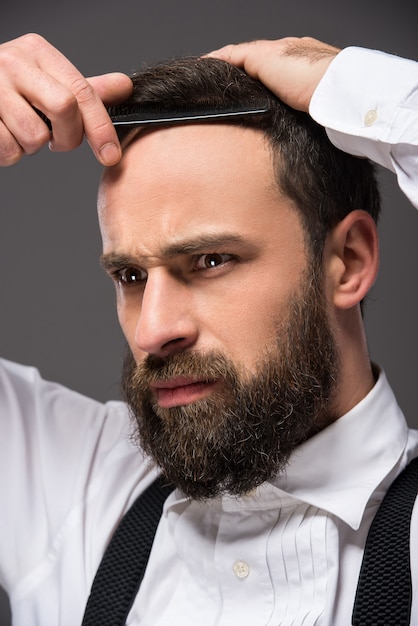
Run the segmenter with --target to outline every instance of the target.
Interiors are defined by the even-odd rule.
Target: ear
[[[373,219],[366,211],[356,210],[348,214],[331,232],[327,238],[324,254],[324,263],[327,279],[327,286],[330,291],[331,300],[338,309],[348,309],[360,303],[372,286],[377,276],[379,263],[379,250],[377,228]]]

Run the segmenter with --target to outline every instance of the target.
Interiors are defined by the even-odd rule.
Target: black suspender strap
[[[388,491],[370,527],[363,558],[352,617],[352,625],[357,626],[409,626],[411,613],[412,593],[410,562],[410,520],[418,490],[418,459],[414,459],[394,481]]]
[[[83,619],[82,626],[123,626],[136,596],[146,568],[157,526],[161,516],[163,503],[173,488],[162,485],[161,480],[156,480],[134,503],[125,515],[116,530],[106,550],[93,582]]]
[[[352,619],[353,626],[409,626],[412,597],[410,562],[410,520],[418,489],[418,458],[412,461],[391,485],[373,521],[368,535],[359,578]],[[124,626],[127,617],[142,581],[161,514],[164,501],[172,490],[157,480],[135,501],[118,526],[108,546],[95,576],[83,619],[82,626]]]

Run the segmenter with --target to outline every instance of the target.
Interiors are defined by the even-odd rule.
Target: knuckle
[[[0,146],[0,166],[8,166],[13,165],[20,160],[24,153],[22,148],[13,140],[7,141],[1,141]]]
[[[19,67],[26,67],[29,60],[32,60],[42,54],[42,51],[48,43],[43,37],[34,33],[30,33],[0,45],[0,67],[4,73],[14,79],[17,75]]]
[[[48,43],[45,38],[38,34],[33,32],[25,34],[20,37],[15,41],[22,42],[26,46],[31,48],[35,48],[42,47]]]
[[[99,119],[101,120],[96,119],[94,124],[93,125],[92,129],[96,134],[100,134],[101,132],[106,133],[108,132],[109,128],[113,128],[113,127],[110,121],[106,119]]]
[[[14,165],[21,159],[23,155],[23,151],[15,151],[15,152],[8,154],[3,157],[3,155],[0,155],[0,166],[4,167],[8,167]]]
[[[61,90],[61,93],[55,95],[54,102],[50,104],[52,112],[51,117],[64,117],[73,113],[77,106],[76,98],[75,98],[74,94],[67,91]]]
[[[11,134],[22,148],[25,153],[32,154],[38,150],[50,140],[50,131],[44,122],[38,118],[33,111],[28,112],[24,110],[16,113],[13,124],[10,128],[10,132]]]
[[[98,146],[102,146],[111,142],[117,143],[117,138],[116,133],[110,120],[94,118],[96,119],[91,120],[89,127],[85,129],[88,140],[94,145]]]
[[[40,130],[33,131],[29,137],[26,141],[22,143],[25,153],[29,154],[33,154],[35,153],[50,140],[50,133],[48,129],[38,129]]]
[[[41,35],[34,33],[27,33],[15,39],[5,43],[0,48],[5,55],[9,52],[13,57],[27,54],[29,52],[33,55],[37,55],[39,51],[42,51],[45,47],[49,45],[46,39],[44,39]]]
[[[16,46],[11,45],[8,45],[0,47],[0,66],[3,71],[13,70],[15,66],[16,62],[16,58],[20,57],[20,52]]]
[[[95,98],[95,92],[93,86],[82,76],[78,76],[80,77],[75,78],[70,85],[70,89],[76,98],[79,103],[84,104],[89,102]]]

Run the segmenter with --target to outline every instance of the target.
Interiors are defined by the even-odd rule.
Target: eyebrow
[[[162,248],[157,257],[166,260],[182,255],[190,255],[200,253],[206,250],[238,244],[247,248],[255,248],[255,244],[240,236],[235,234],[213,234],[207,234],[174,242]],[[105,271],[109,271],[117,267],[125,267],[141,265],[141,260],[147,258],[140,255],[136,256],[113,252],[101,255],[100,262]]]

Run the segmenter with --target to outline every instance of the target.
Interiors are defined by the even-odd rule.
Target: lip
[[[156,397],[158,404],[161,408],[171,408],[192,403],[207,396],[218,383],[216,380],[210,381],[193,379],[188,377],[176,377],[176,378],[164,381],[157,381],[151,384],[151,388]]]

